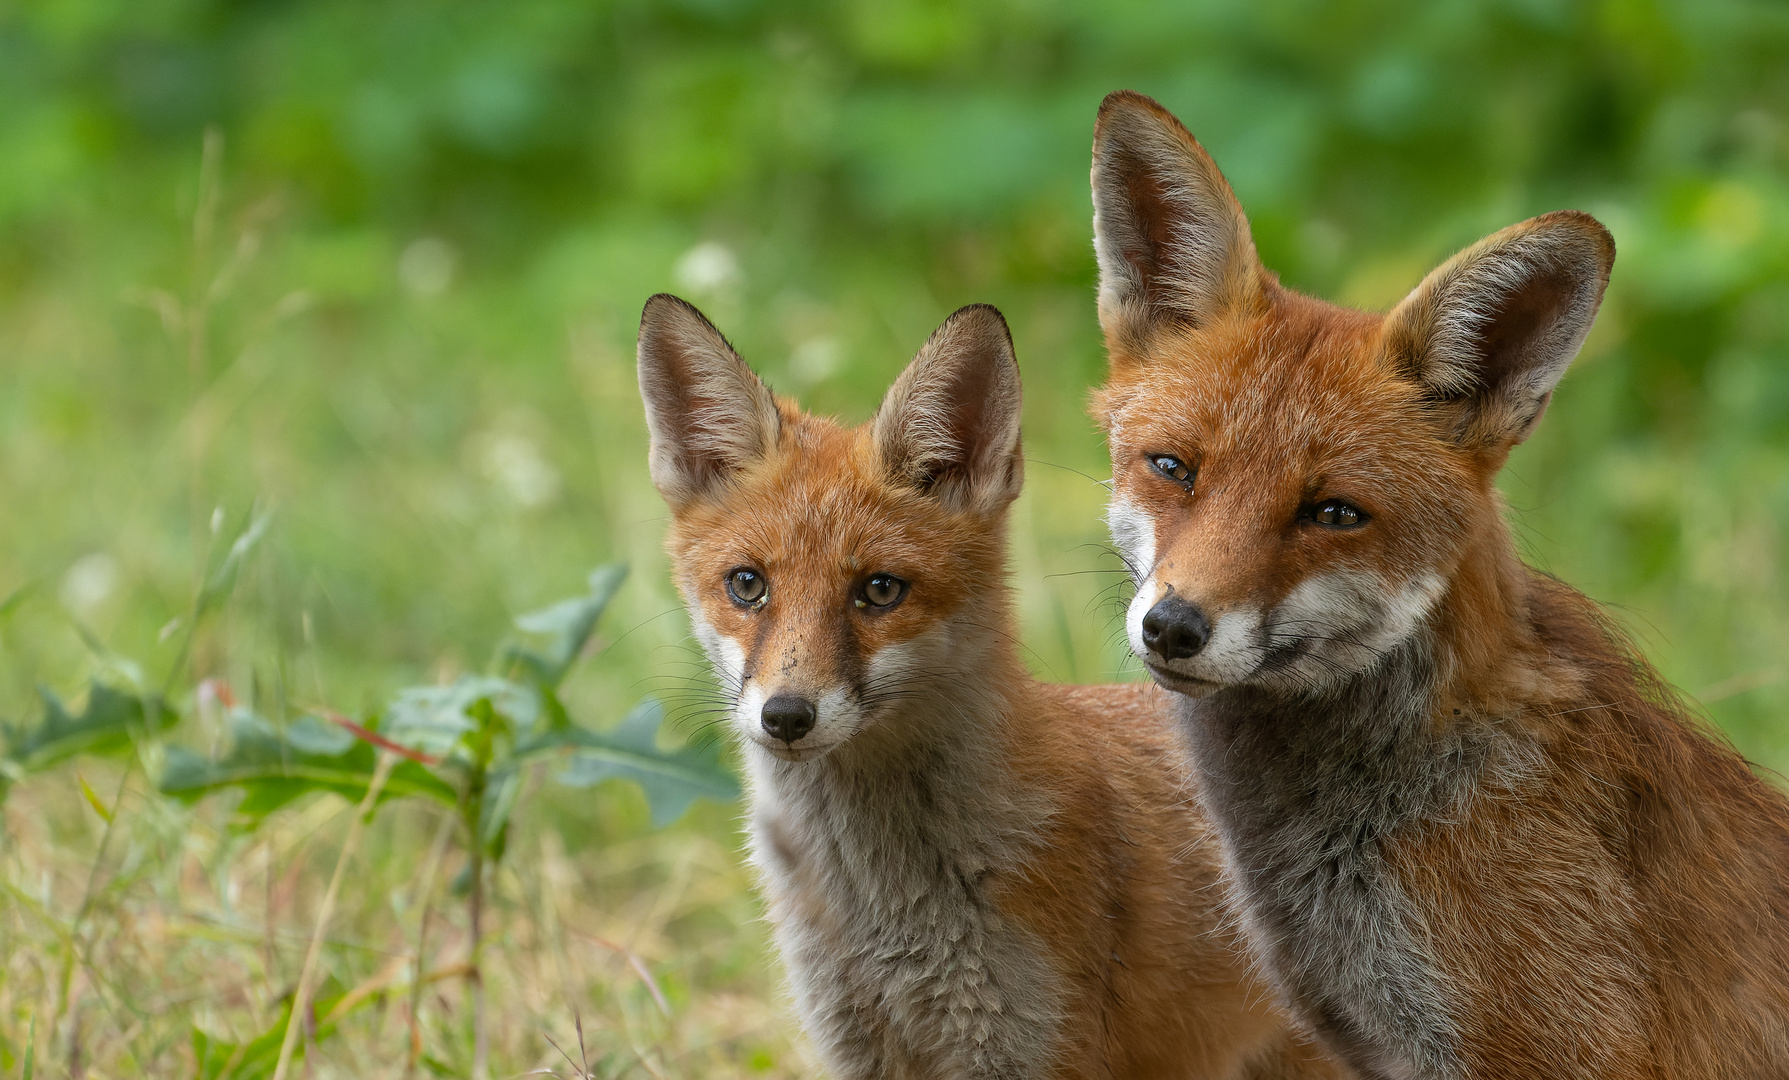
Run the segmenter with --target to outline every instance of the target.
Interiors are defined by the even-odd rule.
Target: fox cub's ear
[[[1613,237],[1592,216],[1576,211],[1561,211],[1534,218],[1493,234],[1436,269],[1388,315],[1384,331],[1384,358],[1393,369],[1421,383],[1454,441],[1473,446],[1509,446],[1526,438],[1539,421],[1552,392],[1585,339],[1603,297],[1615,255]]]
[[[1020,441],[1021,382],[1008,328],[1001,314],[989,305],[975,305],[959,309],[934,332],[887,394],[874,419],[874,445],[884,468],[896,479],[942,499],[954,510],[985,514],[998,511],[1018,495],[1023,480]]]
[[[1246,218],[1228,183],[1204,149],[1171,113],[1150,98],[1126,90],[1110,94],[1102,103],[1095,127],[1092,172],[1095,243],[1100,275],[1099,316],[1109,344],[1134,350],[1162,321],[1201,326],[1229,310],[1250,305],[1260,297],[1262,275]]]
[[[675,508],[721,485],[731,473],[773,449],[781,426],[773,396],[714,326],[693,305],[666,293],[651,297],[644,308],[638,343],[638,376],[650,435],[649,468],[656,487]]]

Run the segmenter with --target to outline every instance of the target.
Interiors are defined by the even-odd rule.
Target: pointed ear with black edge
[[[694,306],[667,293],[650,297],[644,308],[638,342],[638,374],[650,437],[649,463],[653,482],[674,509],[716,490],[741,468],[768,453],[775,445],[781,423],[773,395],[718,331]]]
[[[1230,186],[1208,154],[1178,120],[1154,100],[1129,90],[1107,95],[1100,108],[1094,134],[1092,173],[1095,245],[1099,269],[1099,316],[1110,345],[1136,346],[1163,322],[1203,326],[1227,312],[1257,304],[1262,293],[1262,273],[1246,218]]]
[[[960,308],[935,331],[888,392],[874,419],[874,444],[881,463],[892,479],[942,500],[951,510],[986,515],[1002,510],[1021,491],[1023,468],[1020,444],[1021,382],[1008,327],[998,310],[985,304]]]
[[[1384,360],[1393,370],[1422,384],[1431,409],[1456,443],[1478,447],[1511,446],[1527,438],[1538,423],[1554,389],[1582,345],[1600,305],[1615,257],[1614,240],[1597,219],[1579,211],[1558,211],[1511,226],[1466,249],[1434,271],[1386,317],[1382,349]]]

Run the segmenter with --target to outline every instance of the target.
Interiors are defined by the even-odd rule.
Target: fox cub
[[[1589,599],[1518,560],[1492,482],[1512,448],[1533,430],[1597,313],[1615,254],[1610,234],[1588,214],[1554,212],[1502,230],[1450,259],[1384,316],[1334,307],[1286,289],[1259,263],[1242,208],[1209,156],[1171,115],[1150,99],[1124,92],[1107,98],[1096,126],[1092,166],[1100,313],[1111,365],[1096,402],[1115,463],[1110,524],[1139,581],[1127,624],[1132,647],[1163,686],[1178,692],[1202,798],[1216,828],[1247,933],[1292,1009],[1363,1077],[1783,1078],[1789,1069],[1789,804],[1692,717]]]
[[[1080,687],[1036,683],[1020,663],[1005,579],[1005,512],[1021,487],[1019,374],[1004,319],[990,306],[962,308],[929,339],[867,425],[848,429],[774,397],[712,326],[687,303],[661,294],[646,304],[639,340],[639,376],[651,434],[650,473],[674,513],[667,548],[696,633],[722,684],[749,778],[751,846],[801,1017],[835,1078],[1318,1077],[1338,1074],[1292,1032],[1253,976],[1222,906],[1218,854],[1194,799],[1161,691],[1150,684]]]

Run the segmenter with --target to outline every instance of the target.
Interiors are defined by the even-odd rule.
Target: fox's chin
[[[1143,664],[1158,684],[1171,691],[1188,697],[1199,698],[1205,697],[1224,689],[1226,684],[1177,673],[1144,657]]]
[[[798,747],[779,742],[774,742],[753,738],[752,742],[774,757],[787,762],[810,762],[826,756],[840,745],[840,741],[830,742],[823,745],[805,746]]]

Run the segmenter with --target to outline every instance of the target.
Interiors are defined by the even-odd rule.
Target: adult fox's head
[[[1615,251],[1610,235],[1593,218],[1578,212],[1550,213],[1508,228],[1455,255],[1384,316],[1335,307],[1287,290],[1259,263],[1245,215],[1216,165],[1174,117],[1148,98],[1122,91],[1103,103],[1095,133],[1092,176],[1101,322],[1110,356],[1109,378],[1093,406],[1108,435],[1115,475],[1108,523],[1140,586],[1126,618],[1131,646],[1162,684],[1194,696],[1241,684],[1307,692],[1366,669],[1446,605],[1496,624],[1512,617],[1476,568],[1509,557],[1492,480],[1512,447],[1530,433],[1587,333],[1601,300]]]
[[[1019,375],[1005,321],[991,306],[964,307],[938,328],[888,393],[873,420],[853,430],[804,413],[791,401],[777,399],[697,310],[675,297],[659,294],[646,303],[639,339],[639,377],[649,423],[651,477],[674,511],[668,549],[696,633],[724,686],[732,725],[747,739],[783,759],[804,760],[823,755],[861,732],[880,729],[892,706],[934,691],[973,693],[992,628],[1005,620],[1003,516],[1021,486]]]

